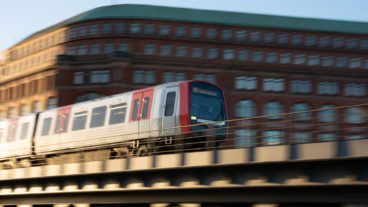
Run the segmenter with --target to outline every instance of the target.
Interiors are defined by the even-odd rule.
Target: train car
[[[189,134],[193,131],[199,132],[211,128],[217,128],[216,134],[222,134],[218,138],[223,139],[226,132],[226,113],[223,94],[219,88],[209,83],[201,81],[179,81],[165,84],[99,99],[58,108],[40,113],[34,139],[35,155],[49,157],[57,156],[66,159],[72,159],[81,151],[90,151],[92,157],[110,156],[113,154],[121,156],[129,154],[144,155],[150,150],[160,145],[170,145],[177,144],[178,137]]]
[[[33,154],[33,150],[32,144],[34,128],[35,128],[37,115],[32,113],[31,115],[14,118],[6,120],[0,122],[0,158],[2,165],[10,165],[4,167],[14,167],[13,165],[17,162],[9,162],[13,159],[17,159],[19,164],[23,166],[28,166],[30,158]]]

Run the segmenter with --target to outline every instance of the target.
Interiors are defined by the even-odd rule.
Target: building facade
[[[260,136],[269,137],[266,142],[280,142],[291,137],[301,142],[308,140],[330,141],[342,137],[354,139],[364,137],[361,132],[367,125],[366,121],[368,72],[368,23],[286,17],[239,13],[141,5],[114,5],[94,9],[76,16],[31,35],[16,45],[4,51],[4,59],[0,65],[0,118],[4,119],[66,105],[162,83],[190,79],[205,80],[223,87],[226,96],[229,119],[242,118],[248,120],[234,129],[235,137]],[[291,123],[282,120],[291,120],[296,126],[287,137],[284,129]],[[352,130],[340,131],[342,125],[351,127]],[[276,114],[285,114],[295,112],[301,113],[281,116]],[[262,119],[252,120],[260,116],[270,116]],[[241,146],[250,143],[236,143]],[[261,124],[270,122],[274,124]]]

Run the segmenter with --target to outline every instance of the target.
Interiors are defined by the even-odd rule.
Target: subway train
[[[53,109],[38,113],[6,120],[0,122],[0,163],[3,168],[24,167],[34,164],[59,164],[81,159],[82,155],[84,160],[105,159],[130,155],[140,156],[149,154],[153,150],[167,149],[171,146],[174,149],[186,146],[195,146],[194,137],[206,139],[206,131],[212,130],[212,139],[217,144],[226,139],[227,116],[223,92],[215,85],[202,81],[189,80],[169,83],[160,85],[75,104]]]

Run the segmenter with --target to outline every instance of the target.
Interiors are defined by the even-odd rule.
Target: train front
[[[186,98],[188,106],[181,109],[182,111],[186,109],[188,110],[185,117],[186,121],[182,123],[182,127],[185,122],[187,122],[189,126],[184,131],[188,132],[192,138],[193,141],[207,142],[207,145],[213,146],[215,144],[219,144],[219,142],[225,140],[227,133],[227,117],[225,104],[224,97],[222,90],[216,86],[212,84],[206,82],[200,81],[189,81],[185,87],[188,92],[188,97]]]

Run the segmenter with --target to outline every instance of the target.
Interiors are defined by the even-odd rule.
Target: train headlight
[[[191,116],[191,120],[197,120],[197,117],[195,116]]]

